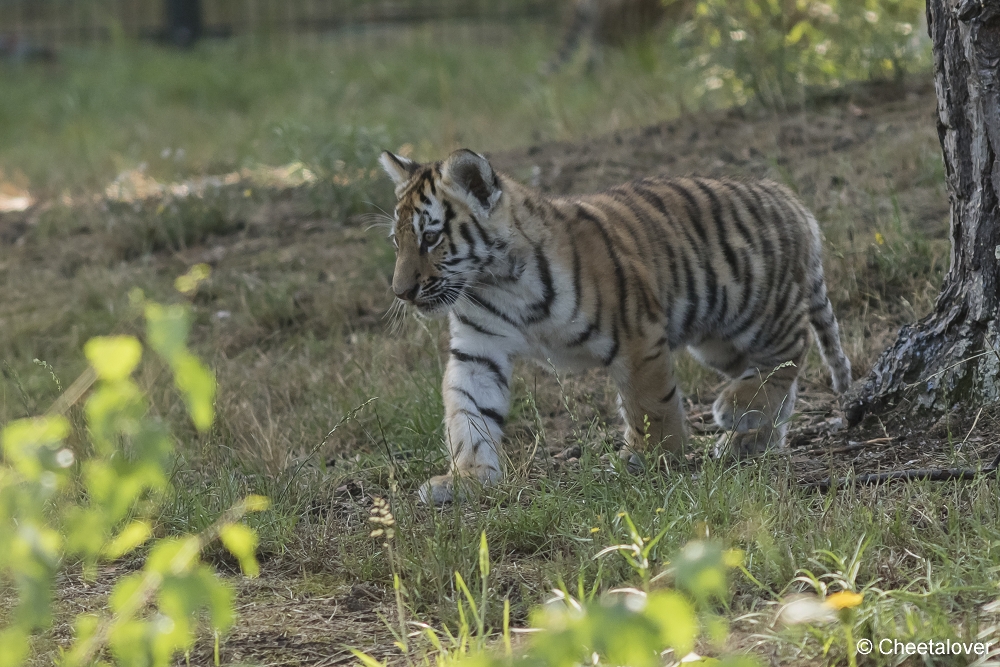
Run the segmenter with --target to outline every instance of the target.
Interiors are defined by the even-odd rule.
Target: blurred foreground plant
[[[728,570],[742,565],[742,553],[726,550],[713,541],[694,540],[688,543],[662,573],[650,578],[650,553],[664,533],[651,540],[641,537],[629,515],[622,513],[633,543],[604,548],[595,558],[619,551],[642,578],[644,589],[613,589],[596,599],[597,582],[589,596],[581,583],[576,598],[564,588],[555,591],[554,597],[531,614],[528,645],[515,656],[510,626],[509,601],[505,600],[501,636],[503,653],[491,647],[493,631],[485,626],[489,570],[489,552],[485,532],[481,536],[479,559],[481,597],[477,602],[460,573],[455,572],[455,588],[460,594],[457,602],[460,622],[455,633],[446,628],[439,631],[424,623],[410,623],[418,628],[410,637],[424,636],[433,649],[415,662],[406,643],[396,643],[407,655],[408,663],[440,667],[576,667],[580,665],[617,665],[631,667],[670,667],[682,664],[727,667],[755,667],[759,661],[747,655],[731,655],[720,659],[701,657],[692,652],[698,643],[705,640],[721,651],[728,633],[728,624],[715,610],[729,601]],[[365,667],[385,667],[385,663],[359,651],[353,651]],[[674,588],[657,588],[655,583],[670,578]]]
[[[160,421],[149,416],[147,399],[132,377],[143,355],[143,345],[131,335],[93,338],[83,347],[90,367],[68,388],[45,415],[11,422],[3,428],[0,470],[0,578],[14,582],[19,599],[0,634],[0,667],[13,667],[23,663],[30,653],[31,635],[51,624],[53,587],[57,572],[80,563],[85,578],[95,579],[99,564],[117,560],[146,543],[155,530],[148,518],[167,486],[173,448],[172,437]],[[250,577],[257,573],[255,533],[237,521],[246,513],[267,508],[267,498],[249,495],[200,534],[158,539],[150,545],[142,570],[118,579],[109,597],[109,616],[82,614],[76,618],[74,643],[59,659],[64,666],[92,665],[107,647],[117,664],[143,667],[169,664],[173,656],[193,645],[199,611],[206,610],[216,634],[232,624],[232,592],[200,558],[201,551],[211,540],[220,539]],[[203,433],[214,423],[215,376],[187,349],[190,313],[185,305],[164,306],[147,300],[136,290],[130,300],[144,312],[147,344],[171,371],[195,427]],[[76,428],[67,414],[87,394],[82,410],[87,427]],[[186,281],[204,279],[203,269]]]

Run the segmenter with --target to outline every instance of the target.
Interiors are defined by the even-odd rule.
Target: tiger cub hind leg
[[[653,327],[644,335],[622,342],[622,354],[611,370],[619,391],[619,406],[625,425],[625,448],[619,453],[632,469],[641,464],[641,456],[666,453],[676,456],[682,455],[687,441],[687,432],[681,392],[673,373],[671,356],[663,328]]]
[[[772,447],[784,447],[789,418],[793,411],[797,393],[797,378],[804,352],[796,358],[777,363],[771,361],[753,364],[724,388],[713,404],[713,414],[716,424],[727,431],[718,440],[715,450],[716,456],[729,455],[739,459],[755,456]]]

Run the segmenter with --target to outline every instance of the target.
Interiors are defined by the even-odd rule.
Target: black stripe
[[[697,315],[698,305],[698,298],[695,281],[688,258],[686,254],[681,255],[685,277],[687,302],[688,301],[683,320],[681,335],[686,336],[690,334]]]
[[[655,322],[658,318],[655,305],[658,305],[659,299],[655,297],[651,299],[644,281],[636,286],[648,319]],[[643,251],[649,249],[644,247],[642,242],[628,219],[622,219],[622,223],[619,227],[624,228],[635,245],[637,255],[643,255]],[[622,200],[615,196],[621,191],[612,190],[607,193],[613,200],[625,205],[635,218],[643,215],[641,210],[637,211],[634,207],[634,203],[628,199]],[[659,264],[655,250],[652,255],[656,270],[654,275],[659,276]]]
[[[665,252],[667,265],[670,272],[672,290],[666,291],[661,287],[661,298],[670,298],[668,294],[677,290],[680,284],[680,279],[674,249],[663,225],[658,225],[650,216],[640,216],[639,220],[644,226],[650,245],[658,248]],[[660,199],[648,191],[644,192],[633,184],[632,192],[664,218],[670,229],[676,231],[676,223]],[[664,311],[669,311],[667,303],[660,304]]]
[[[669,391],[667,395],[660,399],[660,402],[664,403],[668,402],[673,399],[676,393],[677,389],[676,383],[673,388]]]
[[[459,322],[481,334],[494,337],[501,337],[501,334],[490,331],[481,325],[463,315],[457,314],[455,316]]]
[[[772,353],[774,359],[778,359],[780,363],[784,363],[786,361],[797,361],[794,359],[790,359],[787,354],[794,348],[805,342],[805,335],[804,331],[799,331],[790,343],[777,350]]]
[[[832,307],[830,307],[830,303],[828,299],[826,299],[821,303],[815,304],[810,306],[809,311],[810,316],[814,316],[818,313],[828,310],[828,309],[832,311]]]
[[[491,408],[485,408],[481,406],[471,392],[459,387],[449,387],[449,389],[463,395],[466,399],[470,401],[477,411],[483,415],[491,419],[497,424],[502,427],[505,423],[505,417],[498,411]],[[461,410],[467,414],[472,414],[469,410]]]
[[[682,196],[684,200],[689,219],[705,246],[706,254],[712,250],[707,231],[702,223],[702,212],[701,207],[694,196],[687,188],[674,181],[665,181],[665,185]],[[700,262],[700,267],[703,271],[705,280],[706,304],[705,315],[701,319],[703,323],[711,320],[716,307],[718,279],[711,262]],[[693,247],[696,255],[700,254],[697,247]]]
[[[524,320],[524,324],[529,324],[537,322],[549,317],[552,305],[556,296],[549,263],[540,245],[536,245],[534,249],[536,263],[543,290],[542,300],[529,306],[529,313]]]
[[[483,241],[487,246],[491,246],[493,242],[492,238],[483,227],[475,215],[470,215],[471,220],[482,238]]]
[[[470,231],[467,223],[463,222],[459,224],[459,232],[462,237],[470,247],[470,257],[475,257],[474,250],[477,244]]]
[[[597,228],[603,240],[614,268],[619,299],[619,317],[626,334],[631,332],[626,318],[627,288],[625,271],[614,247],[611,237],[599,219],[587,211],[583,206],[577,204],[577,214],[579,218],[589,221]]]
[[[647,293],[648,287],[644,282],[641,286],[641,293],[647,316],[652,321],[657,321],[662,314],[662,306],[660,302],[660,296],[663,292],[661,263],[655,240],[649,236],[648,230],[650,221],[648,215],[634,200],[634,195],[620,187],[608,190],[607,195],[617,203],[627,208],[643,230],[646,240],[644,244],[628,219],[624,220],[623,225],[635,244],[637,254],[651,256],[655,271],[654,275],[659,292],[651,297]]]
[[[635,192],[663,215],[669,222],[672,228],[680,231],[694,253],[698,253],[698,245],[686,226],[676,221],[663,199],[653,190],[649,189],[649,184],[661,183],[665,185],[670,185],[667,181],[644,180],[635,185]],[[695,282],[688,256],[689,253],[681,252],[680,257],[684,274],[686,292],[688,304],[683,317],[680,334],[682,338],[690,332],[695,321],[697,314],[699,301]],[[671,262],[672,273],[675,280],[675,288],[679,286],[679,275],[673,270],[677,262]],[[713,282],[715,277],[712,271]]]
[[[718,240],[722,248],[724,256],[728,264],[734,279],[738,274],[738,260],[734,251],[727,240],[728,234],[728,230],[724,224],[721,204],[715,192],[701,180],[696,180],[695,183],[710,202],[711,215],[715,224]]]
[[[749,253],[756,250],[755,238],[745,224],[737,206],[737,202],[749,211],[750,207],[744,199],[744,193],[732,182],[721,182],[723,186],[729,195],[728,200],[730,212],[734,225],[746,244],[747,248],[741,248],[739,253],[740,263],[744,270],[736,275],[737,281],[741,283],[741,295],[737,310],[747,309],[749,299],[752,293],[755,277],[752,272],[752,265],[753,261]]]
[[[600,331],[602,318],[602,306],[601,295],[599,289],[595,289],[596,297],[596,321],[588,324],[587,329],[567,344],[568,347],[576,347],[582,344],[591,338],[594,333]]]
[[[452,238],[452,227],[451,223],[456,216],[452,206],[446,199],[444,202],[444,211],[445,213],[442,225],[442,232],[445,236],[449,245],[449,250],[451,255],[457,254],[457,249]]]
[[[574,304],[573,312],[570,318],[571,322],[579,312],[581,304],[582,298],[581,264],[575,235],[569,233],[568,237],[572,253],[572,263],[573,267],[572,272],[573,276]]]
[[[753,247],[753,242],[755,237],[747,227],[736,208],[736,203],[739,203],[749,210],[745,195],[738,182],[728,181],[719,181],[719,184],[725,189],[729,196],[728,198],[731,212],[734,224],[748,246]]]
[[[482,294],[477,293],[471,301],[472,305],[486,311],[493,316],[515,327],[519,328],[523,325],[499,309],[491,303]]]
[[[608,355],[602,360],[603,364],[607,366],[611,364],[617,355],[620,348],[619,335],[617,322],[612,322],[612,339],[613,343]]]
[[[688,189],[676,181],[670,180],[663,180],[663,185],[669,188],[683,198],[690,222],[703,243],[708,244],[708,239],[707,232],[701,223],[700,207],[697,201]]]
[[[474,363],[488,368],[494,375],[498,383],[506,389],[508,386],[508,382],[498,363],[489,358],[477,355],[471,355],[452,348],[450,352],[453,358],[462,363]]]
[[[593,324],[589,324],[587,328],[582,333],[572,340],[566,343],[567,347],[576,347],[583,344],[585,342],[590,339],[594,332],[598,330],[597,326]]]

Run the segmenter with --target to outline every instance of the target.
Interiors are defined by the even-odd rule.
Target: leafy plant
[[[681,32],[682,42],[693,50],[693,65],[703,71],[705,89],[712,90],[728,87],[739,100],[754,96],[771,107],[784,107],[802,85],[816,84],[837,86],[846,81],[873,78],[897,78],[906,70],[926,66],[929,61],[929,41],[920,31],[920,18],[925,4],[918,0],[745,0],[698,0],[694,18]]]
[[[0,667],[18,666],[29,656],[31,635],[52,622],[52,585],[58,571],[80,564],[85,577],[94,578],[98,563],[121,559],[148,542],[155,529],[148,517],[168,485],[173,441],[163,424],[149,415],[146,397],[132,377],[143,356],[143,345],[136,337],[122,335],[89,339],[83,350],[90,365],[44,415],[10,422],[2,430],[3,463],[0,467],[0,577],[14,581],[19,598],[7,626],[0,631]],[[204,546],[217,537],[238,560],[246,575],[257,575],[255,533],[237,521],[247,512],[265,510],[268,499],[249,495],[200,534],[162,538],[149,545],[143,569],[118,580],[109,597],[110,616],[86,614],[76,617],[74,644],[61,656],[61,664],[72,666],[92,665],[107,647],[117,664],[141,666],[167,665],[176,653],[193,645],[199,612],[206,609],[216,633],[231,625],[233,593],[199,557]],[[195,428],[205,433],[214,421],[215,376],[186,348],[191,316],[186,305],[163,305],[146,300],[138,291],[131,295],[133,304],[142,310],[146,325],[146,343],[169,368]],[[205,267],[199,267],[177,283],[182,287],[205,277]],[[74,427],[76,404],[86,396],[81,409],[86,424]]]

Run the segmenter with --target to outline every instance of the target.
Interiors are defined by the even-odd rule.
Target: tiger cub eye
[[[433,232],[429,231],[423,233],[423,241],[426,247],[429,247],[435,244],[440,236],[440,232]]]

